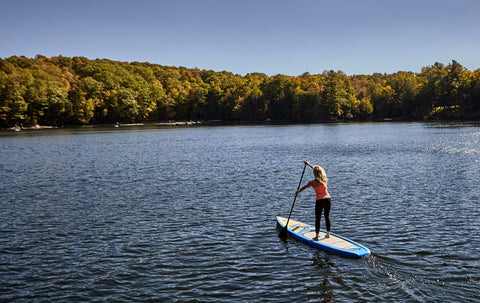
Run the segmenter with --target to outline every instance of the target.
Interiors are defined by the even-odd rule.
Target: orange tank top
[[[324,185],[317,180],[313,182],[317,184],[318,185],[314,185],[313,187],[315,191],[316,195],[316,200],[327,199],[325,198],[330,198],[330,196],[327,189],[327,186]]]

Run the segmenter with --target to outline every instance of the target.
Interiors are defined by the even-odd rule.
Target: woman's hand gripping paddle
[[[292,213],[295,203],[298,193],[298,191],[300,188],[304,174],[307,163],[306,161],[305,163],[300,180],[299,185],[298,183],[297,192],[296,190],[294,201],[293,201],[289,216],[288,217],[287,222],[284,228],[280,231],[279,236],[279,237],[284,238],[286,238],[287,234],[288,222],[289,224],[290,217]]]

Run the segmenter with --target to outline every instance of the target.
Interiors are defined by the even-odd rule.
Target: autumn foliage
[[[124,122],[148,122],[172,120],[272,121],[277,122],[314,122],[356,120],[399,119],[480,119],[480,69],[469,71],[454,60],[448,66],[438,63],[423,68],[420,73],[400,72],[393,74],[381,74],[348,76],[340,71],[326,71],[321,74],[313,75],[306,73],[296,77],[283,75],[268,76],[264,74],[254,73],[243,76],[233,73],[165,66],[147,63],[128,63],[102,59],[92,60],[81,57],[51,57],[38,56],[34,59],[16,56],[0,60],[0,127],[4,128],[16,125],[79,125]]]

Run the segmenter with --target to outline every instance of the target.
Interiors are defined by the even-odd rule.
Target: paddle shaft
[[[298,191],[300,188],[302,182],[306,167],[307,164],[305,163],[300,180],[298,185],[297,190],[295,194],[295,197],[293,202],[292,205],[285,227],[281,230],[280,235],[286,235],[287,230],[289,221],[295,204],[298,193]]]

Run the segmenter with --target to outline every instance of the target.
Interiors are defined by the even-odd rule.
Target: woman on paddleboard
[[[328,178],[327,177],[324,169],[318,165],[313,166],[305,160],[305,164],[312,168],[315,179],[311,181],[306,185],[296,192],[297,194],[301,192],[310,187],[311,187],[315,190],[316,196],[315,215],[316,213],[315,227],[316,237],[312,240],[318,241],[320,227],[320,223],[322,212],[324,212],[326,222],[327,232],[325,236],[326,238],[330,238],[330,230],[331,224],[329,216],[331,205],[331,198],[328,192],[327,187]]]

